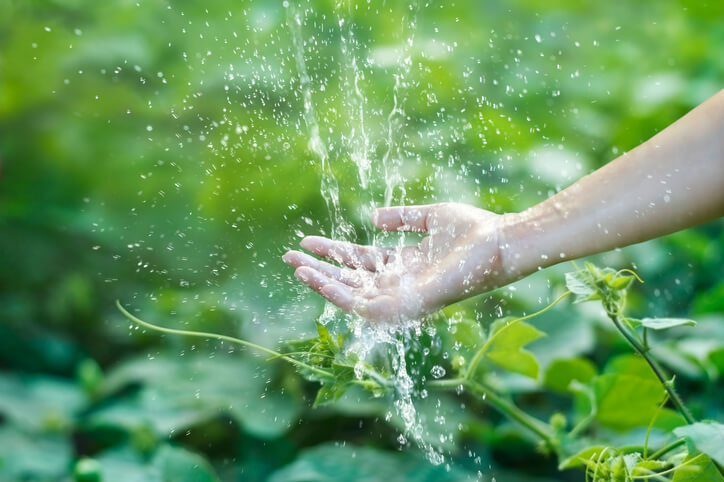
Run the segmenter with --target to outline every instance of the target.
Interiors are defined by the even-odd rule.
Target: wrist
[[[507,213],[502,215],[498,230],[498,235],[500,263],[503,275],[510,283],[563,260],[550,255],[551,236],[546,229],[546,224],[535,208],[532,208],[518,213]]]

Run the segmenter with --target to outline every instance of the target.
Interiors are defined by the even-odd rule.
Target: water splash
[[[418,348],[423,326],[419,321],[413,321],[403,326],[395,326],[367,323],[357,317],[350,325],[355,339],[347,349],[361,360],[370,361],[380,350],[388,357],[392,375],[391,380],[393,387],[393,405],[396,415],[401,419],[403,431],[397,439],[401,446],[405,446],[412,442],[421,449],[431,463],[438,465],[445,461],[445,456],[440,448],[429,441],[426,435],[426,427],[416,406],[416,402],[425,396],[416,386],[415,380],[419,376],[414,367],[408,365],[408,356],[413,348]],[[358,378],[362,378],[362,371],[355,371]],[[388,414],[389,422],[393,414]],[[453,438],[451,433],[448,437]]]
[[[333,239],[347,239],[353,231],[352,225],[343,218],[340,204],[339,191],[339,185],[330,165],[329,149],[321,136],[312,96],[311,78],[307,69],[305,57],[305,42],[302,36],[302,27],[303,21],[297,9],[285,3],[287,10],[287,25],[291,33],[295,57],[295,61],[303,99],[303,117],[309,133],[308,148],[320,161],[323,174],[321,180],[321,192],[332,221],[331,233]]]
[[[402,132],[406,122],[405,105],[413,63],[412,59],[418,10],[417,2],[413,3],[405,14],[402,33],[405,39],[397,50],[393,71],[392,106],[385,118],[384,137],[376,142],[371,139],[367,127],[367,101],[362,84],[365,78],[365,70],[361,67],[374,64],[366,55],[362,59],[364,48],[357,39],[354,28],[352,2],[336,4],[335,10],[340,39],[341,66],[343,70],[342,88],[346,91],[345,102],[348,132],[344,136],[344,152],[330,157],[330,149],[323,139],[314,106],[312,79],[307,70],[303,29],[306,17],[300,14],[297,7],[287,5],[287,24],[292,37],[295,60],[304,107],[303,114],[309,137],[308,148],[320,162],[322,170],[321,191],[332,222],[331,238],[343,240],[353,240],[354,231],[350,223],[344,219],[340,198],[339,185],[331,159],[354,162],[361,189],[357,191],[357,202],[368,216],[381,198],[383,205],[404,204],[406,193],[402,171],[404,156],[402,145]],[[357,317],[347,314],[342,317],[353,334],[353,341],[348,349],[361,360],[368,360],[381,350],[388,355],[394,389],[393,402],[395,412],[402,422],[403,432],[397,441],[403,446],[411,442],[421,448],[433,464],[443,463],[445,458],[441,450],[425,439],[425,428],[414,402],[420,397],[413,379],[413,367],[408,366],[407,357],[410,347],[416,343],[422,332],[422,321],[410,320],[396,326],[372,325]],[[328,302],[319,321],[324,324],[336,318],[340,312]],[[370,243],[376,246],[387,235],[374,230],[365,224],[366,233]],[[374,146],[379,143],[385,149],[378,162],[374,162]],[[404,246],[404,236],[398,239],[398,248]],[[362,367],[356,373],[361,379]],[[435,378],[442,367],[436,367]]]

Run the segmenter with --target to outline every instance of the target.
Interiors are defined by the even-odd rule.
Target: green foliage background
[[[163,325],[234,334],[270,347],[311,334],[323,304],[297,287],[279,257],[304,234],[329,232],[329,216],[320,192],[321,166],[310,151],[286,11],[281,3],[256,1],[161,2],[54,0],[49,2],[0,0],[0,480],[56,480],[69,477],[78,458],[93,457],[107,480],[350,480],[390,467],[389,480],[457,480],[477,471],[500,480],[579,480],[581,472],[557,473],[556,463],[536,453],[526,435],[481,404],[448,401],[450,424],[466,428],[448,444],[453,472],[421,463],[414,449],[398,451],[398,424],[384,421],[389,405],[354,392],[332,406],[310,409],[315,388],[300,380],[290,367],[215,343],[201,343],[132,330],[112,304],[116,298]],[[399,129],[407,202],[466,201],[499,212],[525,209],[656,133],[724,86],[724,3],[696,1],[599,2],[461,0],[420,5],[415,29],[406,26],[407,2],[344,3],[341,10],[356,34],[355,54],[376,60],[362,68],[371,159],[381,159],[398,63],[388,59],[412,32],[412,69],[401,92],[406,116]],[[602,256],[603,265],[634,266],[647,282],[630,293],[629,310],[637,316],[686,316],[700,322],[659,337],[658,355],[677,378],[698,417],[722,420],[724,357],[724,232],[722,220]],[[331,165],[340,186],[342,208],[363,242],[368,234],[364,214],[369,202],[382,202],[380,180],[361,190],[344,135],[353,128],[338,12],[333,2],[313,1],[302,28],[315,106],[325,140],[333,147]],[[579,305],[557,307],[535,324],[549,335],[530,344],[544,371],[557,363],[546,385],[564,390],[567,362],[609,368],[628,348],[594,310]],[[447,310],[474,315],[484,324],[499,315],[534,311],[551,301],[567,267],[556,267],[505,289]],[[564,400],[515,375],[501,376],[500,384],[530,411],[573,410]]]

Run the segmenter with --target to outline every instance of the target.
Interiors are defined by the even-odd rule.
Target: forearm
[[[512,278],[522,277],[538,269],[569,260],[640,242],[677,231],[724,215],[724,90],[713,97],[646,142],[543,202],[521,213],[505,215],[500,231],[501,255],[504,268]]]

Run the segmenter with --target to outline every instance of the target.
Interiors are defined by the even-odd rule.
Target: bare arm
[[[651,139],[547,200],[523,212],[500,215],[467,205],[446,203],[433,205],[383,208],[374,213],[373,222],[379,229],[422,232],[428,234],[419,245],[395,249],[363,246],[312,236],[302,240],[302,247],[317,255],[345,266],[341,268],[298,251],[291,251],[284,255],[284,261],[296,268],[295,276],[334,304],[372,320],[396,322],[417,318],[456,301],[500,287],[540,269],[565,261],[644,241],[695,225],[724,215],[724,91],[723,90]]]
[[[501,254],[505,271],[514,278],[523,277],[539,268],[651,239],[711,220],[724,215],[724,89],[649,140],[545,201],[521,213],[505,215],[501,229]]]

